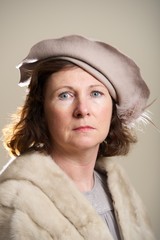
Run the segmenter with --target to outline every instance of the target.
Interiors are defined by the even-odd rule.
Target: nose
[[[87,101],[84,99],[82,100],[78,100],[75,107],[74,113],[74,117],[79,118],[83,118],[90,115],[89,108]]]

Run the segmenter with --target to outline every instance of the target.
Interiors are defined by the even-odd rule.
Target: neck
[[[64,154],[57,152],[53,151],[52,156],[57,165],[70,177],[80,191],[83,192],[90,191],[93,187],[94,183],[94,179],[93,174],[95,164],[97,155],[97,151],[93,152],[85,153],[77,155],[77,153],[74,157],[74,155]]]

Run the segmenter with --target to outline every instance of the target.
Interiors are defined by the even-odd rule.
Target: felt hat
[[[60,38],[43,40],[34,45],[25,59],[16,67],[20,69],[21,76],[19,85],[27,85],[27,84],[31,77],[35,67],[39,61],[50,59],[65,59],[77,65],[92,75],[104,84],[108,89],[110,94],[116,103],[118,116],[124,124],[129,124],[133,122],[141,116],[145,109],[147,101],[149,97],[149,90],[146,84],[142,78],[139,67],[135,63],[135,62],[115,48],[110,45],[103,42],[93,40],[82,36],[74,35],[70,35]]]

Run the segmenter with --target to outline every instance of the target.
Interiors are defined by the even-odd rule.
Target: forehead
[[[79,67],[73,67],[75,68],[65,69],[51,75],[48,80],[48,84],[46,85],[49,85],[53,87],[69,85],[70,86],[78,86],[83,87],[93,85],[97,85],[102,86],[106,88],[106,86],[90,74],[81,68]]]

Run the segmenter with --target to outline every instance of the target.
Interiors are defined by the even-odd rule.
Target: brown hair
[[[11,155],[17,156],[21,154],[29,151],[34,150],[42,152],[49,154],[51,146],[50,135],[46,124],[44,118],[44,113],[43,104],[44,98],[43,94],[46,81],[51,74],[58,72],[62,70],[75,67],[75,65],[70,62],[63,60],[57,60],[49,59],[44,61],[39,62],[35,67],[33,64],[33,69],[30,74],[31,76],[31,80],[29,86],[29,91],[26,97],[25,103],[17,112],[14,116],[13,120],[14,121],[3,130],[4,136],[4,145]],[[117,115],[116,103],[113,100],[113,109],[110,130],[106,140],[102,143],[100,145],[98,156],[112,156],[125,155],[128,153],[131,143],[135,143],[136,139],[131,130],[124,126],[120,120]]]

